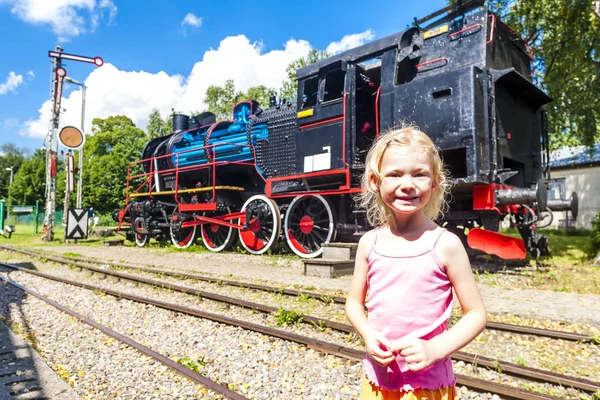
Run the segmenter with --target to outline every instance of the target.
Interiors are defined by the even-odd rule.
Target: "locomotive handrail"
[[[380,134],[379,121],[379,105],[380,95],[381,85],[380,85],[377,90],[376,94],[375,103],[375,114],[376,134],[376,138],[379,138]]]
[[[433,67],[425,71],[428,71],[434,69],[443,67],[447,65],[449,60],[445,57],[441,57],[435,59],[418,64],[414,67],[418,69],[417,70],[421,67],[432,64],[438,62],[443,61],[444,63],[438,66]],[[420,71],[418,72],[422,72],[424,71]]]
[[[361,188],[352,188],[351,183],[350,168],[340,168],[342,169],[315,171],[306,173],[269,178],[266,181],[265,192],[267,196],[272,198],[289,197],[297,194],[300,192],[287,192],[279,194],[273,194],[273,182],[293,180],[297,179],[299,180],[318,176],[337,175],[343,175],[345,179],[345,183],[336,189],[328,190],[307,190],[300,193],[303,194],[313,194],[317,193],[322,194],[332,194],[353,193],[360,192]]]
[[[216,196],[216,168],[221,165],[229,165],[231,164],[253,166],[255,164],[244,161],[217,161],[217,148],[223,146],[231,146],[243,148],[248,147],[252,149],[251,145],[228,142],[218,142],[220,143],[196,147],[175,153],[176,160],[175,167],[167,170],[160,171],[159,174],[170,173],[175,173],[175,191],[174,195],[176,203],[180,206],[179,196],[180,191],[179,188],[179,177],[180,173],[211,168],[211,185],[209,185],[212,189],[212,197],[211,202],[214,203]],[[207,150],[213,154],[206,163],[200,165],[179,167],[179,163],[180,157],[186,153],[194,152],[200,150]]]
[[[348,92],[344,92],[343,99],[343,112],[342,133],[342,162],[345,167],[349,167],[348,166],[346,159],[346,128],[347,100]]]
[[[517,33],[509,26],[505,23],[506,28],[513,34],[522,42],[525,47],[525,52],[528,56],[530,60],[531,64],[531,69],[530,71],[532,76],[534,75],[535,69],[533,51],[532,47],[529,44],[522,36]],[[490,26],[491,24],[490,32],[490,36],[486,44],[489,44],[493,42],[496,17],[494,13],[489,13],[489,17],[491,18]]]
[[[212,190],[213,186],[205,186],[205,187],[190,189],[182,189],[178,191],[178,193],[197,193]],[[214,187],[218,190],[244,191],[244,187],[235,186],[223,185],[219,185]],[[151,195],[171,195],[177,193],[173,190],[167,190],[169,191],[152,192]],[[146,195],[146,193],[135,193],[130,195],[130,197],[137,197]]]
[[[488,41],[485,43],[489,44],[492,43],[492,42],[494,38],[495,20],[496,17],[495,14],[491,13],[489,15],[491,18],[491,22],[490,35]]]
[[[448,35],[451,41],[452,40],[453,40],[455,35],[456,36],[466,32],[474,29],[477,28],[481,29],[483,26],[482,24],[478,23],[473,25],[472,25],[458,31],[452,33]],[[477,32],[473,32],[473,34],[478,32],[480,31],[475,31]]]
[[[128,164],[128,172],[126,188],[126,201],[129,202],[130,197],[137,197],[145,195],[152,197],[159,194],[174,194],[176,203],[180,205],[178,193],[192,193],[194,189],[178,189],[179,173],[212,168],[211,181],[211,185],[204,187],[209,189],[196,190],[199,192],[210,190],[213,192],[211,202],[215,201],[217,189],[232,190],[239,190],[239,187],[221,186],[216,186],[216,169],[218,166],[231,164],[251,166],[255,167],[255,153],[254,146],[248,144],[244,144],[229,142],[218,142],[220,143],[193,147],[177,153],[171,153],[140,160],[133,161]],[[244,161],[228,161],[216,160],[217,156],[217,148],[222,146],[233,146],[243,148],[245,147],[250,148],[254,158],[254,162]],[[204,163],[196,165],[179,167],[179,160],[180,156],[186,153],[195,152],[201,150],[209,150],[212,154],[211,159]],[[152,182],[155,172],[160,176],[164,176],[175,175],[175,190],[171,191],[152,191]],[[171,158],[176,157],[174,168],[170,168],[154,171],[154,162],[159,159],[167,158]],[[131,166],[144,163],[148,162],[150,166],[148,171],[139,174],[131,175]],[[137,178],[142,178],[147,177],[134,191],[130,193],[131,181]],[[147,184],[148,186],[148,192],[140,192]]]

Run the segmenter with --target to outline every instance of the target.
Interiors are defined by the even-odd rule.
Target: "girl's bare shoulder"
[[[458,236],[450,231],[444,230],[444,231],[439,238],[435,246],[435,251],[440,258],[443,263],[446,260],[451,260],[455,257],[459,255],[466,254],[466,251],[462,242]]]
[[[356,251],[370,251],[370,249],[374,246],[380,227],[377,227],[365,233],[360,239],[358,245],[358,250]]]

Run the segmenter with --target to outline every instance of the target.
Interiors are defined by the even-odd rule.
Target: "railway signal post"
[[[54,237],[54,216],[56,204],[56,185],[58,142],[55,134],[59,126],[60,114],[61,109],[60,105],[62,96],[62,88],[67,72],[62,66],[62,59],[67,60],[92,63],[99,67],[103,65],[103,60],[99,57],[88,57],[63,53],[63,48],[57,45],[54,51],[49,51],[48,54],[52,61],[52,74],[51,97],[53,100],[50,128],[44,142],[46,149],[46,204],[43,228],[42,240],[46,242],[51,242]]]

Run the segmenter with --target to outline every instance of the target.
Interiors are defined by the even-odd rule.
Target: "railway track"
[[[578,378],[574,378],[541,370],[537,370],[495,360],[459,352],[454,359],[483,366],[524,378],[550,382],[564,386],[574,387],[586,392],[593,392],[600,389],[597,383]],[[356,360],[362,359],[364,353],[362,351],[308,338],[301,338],[288,332],[283,334],[282,338],[300,343],[314,349]],[[154,301],[154,305],[171,309],[180,312],[192,312],[192,315],[212,319],[219,322],[230,324],[235,323],[240,325],[240,322],[227,321],[227,317],[204,314],[198,310],[191,311],[176,305],[167,305]],[[103,291],[111,295],[136,301],[149,301],[144,299],[118,292],[110,293],[106,289],[74,282],[66,283],[82,286],[92,290]],[[270,331],[274,328],[252,326],[247,323],[238,326],[279,337],[278,330]],[[467,385],[478,390],[489,390],[483,388],[482,383],[467,377],[461,377],[460,384]],[[112,274],[121,279],[129,279],[129,276],[84,265],[76,265],[82,268],[87,268],[95,272],[103,274]],[[537,397],[518,397],[525,394],[520,394],[508,391],[502,393],[503,388],[496,388],[492,391],[508,397],[521,398],[548,398],[547,396]],[[61,278],[45,276],[47,278],[58,280]],[[30,271],[23,271],[38,274],[40,272]],[[262,312],[267,312],[263,308]],[[34,253],[35,257],[39,255]]]
[[[111,295],[116,297],[154,306],[234,326],[286,340],[302,344],[317,351],[349,359],[360,363],[364,355],[363,351],[346,347],[268,327],[247,322],[162,301],[137,296],[96,286],[64,279],[35,271],[30,271],[24,268],[1,263],[4,267],[23,272],[31,273],[37,276]],[[196,373],[149,349],[125,336],[33,291],[5,278],[0,277],[3,280],[51,305],[85,323],[155,359],[173,369],[179,373],[231,399],[245,399],[246,397],[232,391],[215,382],[200,376]],[[559,399],[556,397],[540,394],[480,379],[457,374],[457,384],[466,386],[477,391],[490,392],[508,398],[528,400],[545,399]]]
[[[291,289],[240,281],[223,279],[197,274],[175,271],[167,271],[146,266],[117,262],[87,259],[79,257],[62,257],[45,255],[36,252],[0,245],[3,249],[49,260],[61,263],[73,264],[82,268],[89,268],[87,264],[106,265],[131,270],[136,270],[149,273],[180,278],[194,279],[200,281],[256,290],[296,297],[305,296],[319,300],[341,304],[345,304],[345,296],[332,296],[321,293],[302,290]],[[595,339],[589,335],[531,327],[488,321],[485,328],[518,334],[522,334],[587,343],[594,343]],[[353,332],[353,328],[346,324],[341,324],[307,316],[306,321],[310,323],[325,324],[330,328],[349,333]],[[244,306],[243,301],[238,302],[233,298],[231,304],[240,306]],[[272,308],[265,308],[264,312],[273,312],[278,310]],[[143,277],[139,282],[144,282]],[[128,279],[124,274],[123,278]]]

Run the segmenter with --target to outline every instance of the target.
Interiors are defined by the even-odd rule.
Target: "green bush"
[[[600,212],[598,212],[592,221],[591,242],[591,248],[589,252],[592,257],[593,257],[600,252]]]
[[[111,213],[107,213],[105,214],[99,215],[99,219],[98,226],[104,226],[102,227],[112,226],[116,226],[119,224],[113,220]]]

